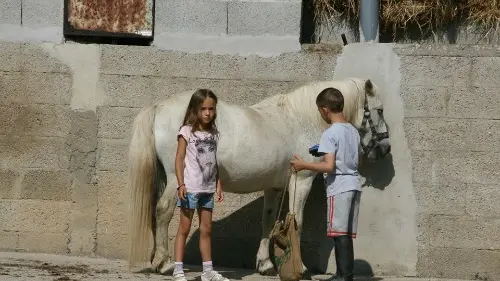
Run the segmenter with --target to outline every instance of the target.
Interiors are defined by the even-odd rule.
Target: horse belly
[[[283,173],[286,169],[287,165],[287,158],[284,149],[269,149],[270,147],[262,146],[257,152],[252,150],[234,155],[231,157],[226,157],[222,156],[219,160],[219,171],[224,188],[224,190],[234,193],[248,193],[260,191],[266,188],[275,187],[281,187],[284,183],[287,176]]]

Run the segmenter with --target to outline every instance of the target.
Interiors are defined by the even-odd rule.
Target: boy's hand
[[[217,199],[219,203],[223,201],[224,197],[222,189],[219,185],[216,190],[217,198]]]
[[[300,171],[304,169],[304,163],[305,163],[298,155],[294,154],[293,157],[295,158],[290,161],[290,162],[296,172]]]

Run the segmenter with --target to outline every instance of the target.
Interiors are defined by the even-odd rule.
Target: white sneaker
[[[224,277],[216,271],[214,270],[211,271],[202,273],[201,278],[202,281],[228,281],[230,280]]]
[[[178,272],[180,273],[174,273],[173,276],[173,281],[187,281],[183,272]]]

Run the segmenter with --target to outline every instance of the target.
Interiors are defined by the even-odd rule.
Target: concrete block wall
[[[126,230],[124,212],[127,148],[132,120],[140,107],[159,101],[181,91],[203,87],[210,87],[223,99],[242,105],[250,105],[274,94],[287,92],[309,81],[325,79],[347,74],[345,67],[352,66],[356,75],[372,77],[383,89],[387,117],[393,130],[394,160],[393,175],[384,167],[371,167],[380,180],[378,184],[370,183],[365,189],[360,221],[360,235],[356,242],[356,271],[387,275],[400,275],[497,280],[500,276],[500,245],[498,241],[499,157],[500,101],[496,92],[498,85],[496,74],[499,55],[493,47],[469,47],[366,45],[348,45],[342,54],[335,47],[328,51],[305,47],[303,51],[270,58],[188,53],[161,50],[151,47],[97,45],[12,43],[3,41],[0,48],[0,250],[40,252],[115,258],[125,258]],[[226,200],[215,212],[214,239],[214,261],[223,266],[254,268],[261,228],[262,200],[260,193],[245,195],[226,194]],[[306,204],[303,252],[304,262],[313,270],[334,270],[331,248],[318,226],[325,225],[326,204],[324,191],[317,182]],[[196,222],[189,242],[186,262],[199,263]],[[172,240],[176,226],[177,212],[170,227]],[[382,77],[400,86],[387,86]],[[236,246],[243,247],[241,251],[234,252]],[[400,148],[406,143],[408,150]]]
[[[500,247],[499,241],[500,220],[499,201],[500,157],[500,99],[497,92],[499,60],[497,51],[490,47],[463,47],[421,46],[396,50],[401,56],[402,67],[401,71],[402,79],[401,93],[405,106],[405,131],[412,158],[414,188],[418,202],[419,243],[417,270],[422,276],[495,280],[500,279]]]

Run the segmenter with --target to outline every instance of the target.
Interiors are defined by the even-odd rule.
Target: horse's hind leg
[[[154,270],[161,274],[166,274],[173,268],[170,257],[168,246],[169,237],[168,232],[169,225],[173,216],[176,204],[177,195],[175,176],[171,174],[167,176],[167,184],[156,205],[156,210],[155,223],[156,227],[154,235],[154,247],[153,251],[154,253],[152,261],[152,266]]]
[[[264,203],[262,221],[262,233],[260,245],[259,249],[257,254],[256,265],[258,272],[262,275],[276,275],[276,270],[275,272],[274,266],[270,259],[269,246],[270,241],[269,236],[276,218],[279,205],[279,195],[282,194],[282,191],[272,188],[264,190]]]

